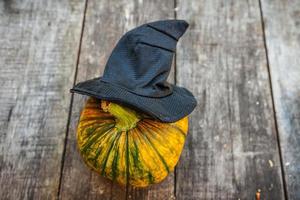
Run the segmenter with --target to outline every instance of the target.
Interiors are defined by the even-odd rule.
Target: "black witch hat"
[[[144,24],[126,33],[120,40],[114,49],[106,65],[103,76],[98,78],[79,83],[70,91],[106,100],[118,102],[137,109],[144,112],[153,117],[164,122],[174,122],[184,117],[192,112],[197,103],[191,92],[184,88],[168,83],[167,78],[169,74],[178,39],[184,34],[189,24],[182,20],[165,20]]]

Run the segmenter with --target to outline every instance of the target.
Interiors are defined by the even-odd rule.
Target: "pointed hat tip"
[[[178,40],[185,32],[189,25],[185,20],[164,20],[160,21],[157,21],[149,23],[148,24],[149,26],[157,29],[165,33],[170,35]]]

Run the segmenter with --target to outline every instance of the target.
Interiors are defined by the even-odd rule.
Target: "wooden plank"
[[[223,1],[214,0],[208,1],[202,0],[190,2],[181,0],[177,2],[177,16],[187,20],[190,24],[190,28],[177,48],[177,83],[190,89],[196,96],[199,104],[190,118],[190,130],[185,150],[181,156],[181,160],[176,172],[176,199],[254,199],[256,191],[260,188],[262,199],[284,199],[279,154],[276,138],[276,131],[273,112],[266,57],[263,39],[262,26],[258,1],[235,0]]]
[[[174,14],[174,2],[170,0],[161,2],[152,0],[148,1],[100,0],[98,1],[88,1],[85,24],[77,78],[76,82],[78,82],[97,77],[102,73],[107,60],[112,50],[119,39],[125,32],[143,23],[159,19],[172,18]],[[69,130],[64,168],[60,196],[61,199],[137,199],[169,199],[173,196],[174,190],[174,176],[172,173],[166,181],[161,184],[145,189],[139,190],[130,187],[127,189],[101,177],[87,168],[81,159],[76,146],[76,129],[81,110],[85,102],[86,98],[80,95],[74,95],[74,99]]]
[[[58,191],[61,164],[70,99],[68,90],[73,82],[83,15],[84,1],[67,1],[54,0],[33,1],[29,0],[17,1],[0,1],[0,126],[0,199],[55,199]]]
[[[287,195],[289,199],[300,199],[300,113],[300,30],[300,2],[296,0],[285,1],[281,0],[262,0],[262,12],[265,28],[266,43],[268,51],[269,64],[272,84],[274,103],[275,108],[280,142],[287,189]]]

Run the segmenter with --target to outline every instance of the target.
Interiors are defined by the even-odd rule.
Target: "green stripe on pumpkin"
[[[180,132],[181,134],[182,135],[183,135],[185,139],[186,135],[179,127],[178,129],[178,127],[171,124],[168,124],[168,126],[172,126],[170,127],[174,128]],[[156,126],[154,125],[156,124],[153,124],[148,121],[142,121],[145,123],[149,125],[159,131],[160,131],[160,128]]]
[[[130,179],[129,181],[130,174],[128,173],[130,173],[129,168],[129,144],[128,131],[126,131],[126,184],[129,184]]]
[[[148,182],[149,184],[153,184],[155,182],[155,178],[154,177],[151,173],[152,172],[148,172]]]
[[[110,129],[115,125],[113,124],[108,124],[107,127],[103,127],[103,131],[97,131],[97,135],[96,133],[95,136],[90,139],[84,144],[82,149],[81,150],[82,153],[87,153],[87,151],[90,147],[92,145],[104,134],[110,132]],[[94,132],[97,130],[98,130],[97,128]]]
[[[134,167],[138,170],[139,174],[142,174],[143,172],[143,165],[141,163],[139,159],[139,149],[135,141],[136,140],[132,140],[133,144],[134,144],[134,148],[130,148],[131,155],[133,159],[133,163]]]
[[[108,151],[103,164],[102,163],[102,168],[101,175],[105,176],[103,175],[105,175],[105,170],[108,159],[111,152],[113,148],[116,141],[118,141],[119,137],[120,139],[121,134],[122,133],[118,131],[116,134],[116,135],[111,142],[111,144]]]
[[[109,122],[105,121],[106,122],[101,121],[100,123],[96,121],[93,121],[93,122],[83,125],[85,126],[80,126],[79,128],[84,131],[85,130],[89,127],[91,126],[92,127],[98,128],[102,126],[104,126],[108,124],[114,124],[113,122]]]
[[[165,160],[161,155],[153,144],[149,139],[145,133],[144,135],[144,133],[140,128],[139,126],[135,127],[143,134],[140,134],[144,136],[144,137],[152,147],[157,154],[164,166],[168,173],[170,172],[169,168]]]
[[[118,166],[119,160],[119,149],[118,151],[119,146],[115,148],[115,154],[113,158],[112,167],[112,180],[116,180],[115,179],[119,174]],[[122,134],[121,132],[120,136]]]

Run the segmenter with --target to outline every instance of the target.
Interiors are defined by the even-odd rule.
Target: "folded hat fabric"
[[[163,122],[174,122],[190,114],[195,108],[197,103],[195,98],[191,92],[184,88],[168,83],[167,80],[171,69],[173,56],[176,50],[176,45],[179,39],[185,32],[189,24],[183,20],[164,20],[148,23],[140,26],[126,33],[120,40],[114,49],[106,64],[103,76],[101,77],[79,83],[74,86],[71,91],[100,99],[117,102],[141,111]]]

